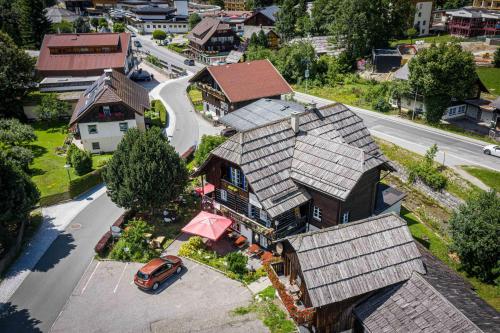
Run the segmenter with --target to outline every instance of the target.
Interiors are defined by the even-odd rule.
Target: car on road
[[[151,81],[153,77],[153,75],[146,71],[141,69],[137,69],[139,70],[136,70],[131,74],[130,79],[134,81]]]
[[[141,45],[140,41],[136,40],[133,42],[135,47],[137,48],[141,48],[142,47],[142,43]]]
[[[234,135],[237,131],[235,129],[231,128],[226,128],[221,130],[220,135],[224,137],[230,137]]]
[[[483,153],[487,155],[491,155],[495,156],[500,157],[500,146],[498,145],[488,145],[484,147],[483,148]]]
[[[137,35],[133,32],[130,32],[131,37],[134,37],[135,39],[136,36]]]
[[[194,66],[195,64],[194,60],[192,59],[185,59],[184,62],[184,64],[190,66]]]
[[[168,255],[161,258],[155,258],[138,270],[134,278],[134,282],[139,288],[147,290],[157,290],[162,282],[163,282],[171,276],[175,274],[180,274],[182,270],[183,264],[181,258],[172,255]]]

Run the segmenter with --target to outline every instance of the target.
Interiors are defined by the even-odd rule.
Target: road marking
[[[84,286],[82,290],[81,294],[82,296],[87,287],[90,281],[94,275],[101,262],[99,261],[95,267],[89,278]]]
[[[113,291],[113,293],[116,293],[118,287],[121,280],[128,265],[128,262],[127,262],[123,269],[119,279]]]

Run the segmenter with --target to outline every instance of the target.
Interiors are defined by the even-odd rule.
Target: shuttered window
[[[313,218],[319,221],[321,221],[322,217],[322,211],[319,207],[313,206]]]

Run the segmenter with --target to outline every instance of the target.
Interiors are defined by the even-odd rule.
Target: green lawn
[[[479,167],[469,166],[463,166],[462,168],[470,174],[480,180],[486,185],[500,193],[500,172],[487,169]]]
[[[37,136],[37,140],[30,145],[35,157],[33,163],[30,167],[32,179],[39,189],[41,193],[41,197],[64,193],[68,191],[69,180],[67,171],[64,167],[66,160],[65,155],[56,153],[56,148],[63,146],[67,133],[67,122],[62,122],[49,124],[38,122],[32,125]],[[111,155],[108,154],[104,155],[93,155],[94,167],[102,166],[105,160],[109,159]],[[70,169],[70,175],[72,179],[78,178],[73,169]]]
[[[488,89],[490,93],[496,95],[500,95],[500,68],[484,67],[478,67],[477,72],[481,80]]]
[[[416,40],[424,40],[426,44],[427,43],[439,43],[448,42],[454,40],[464,40],[447,34],[443,34],[445,35],[436,36],[418,37],[413,38],[412,40],[408,39],[395,40],[390,42],[390,45],[393,47],[399,44],[406,44],[415,43]]]
[[[195,88],[196,87],[191,87],[188,92],[188,95],[193,104],[196,111],[203,111],[202,95],[201,91]]]
[[[454,270],[472,284],[479,296],[491,305],[498,311],[500,311],[500,288],[496,286],[484,283],[475,278],[469,277],[464,273],[460,271],[460,265],[449,257],[448,244],[440,237],[435,234],[432,230],[422,223],[420,223],[418,219],[414,214],[403,207],[401,211],[401,215],[407,222],[410,230],[414,238],[428,249],[432,254]]]

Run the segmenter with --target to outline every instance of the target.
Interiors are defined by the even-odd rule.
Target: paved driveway
[[[53,327],[51,332],[268,332],[264,325],[252,315],[243,316],[235,316],[230,313],[235,307],[248,305],[252,297],[251,292],[239,282],[232,280],[213,270],[185,259],[186,267],[181,274],[166,281],[157,292],[151,293],[139,290],[133,283],[133,276],[142,264],[107,261],[93,261],[82,278]]]

